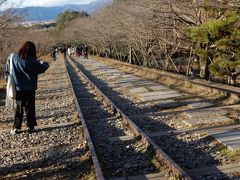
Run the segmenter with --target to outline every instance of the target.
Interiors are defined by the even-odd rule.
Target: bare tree
[[[46,32],[33,27],[24,27],[21,23],[22,18],[21,14],[16,13],[16,11],[14,8],[10,8],[1,12],[0,17],[0,60],[1,74],[3,75],[7,58],[11,52],[17,52],[20,47],[24,42],[29,41],[33,41],[36,45],[38,53],[39,53],[38,56],[48,52],[51,47],[55,42],[53,38],[51,37],[49,32]],[[0,0],[0,7],[4,5],[7,1],[6,0],[2,0],[1,2]],[[19,2],[18,5],[19,7]]]
[[[87,43],[100,55],[104,55],[110,57],[123,61],[127,60],[131,63],[174,71],[180,73],[185,73],[188,75],[196,57],[194,50],[196,45],[190,38],[188,31],[189,28],[198,26],[206,22],[211,18],[222,18],[221,9],[227,8],[231,9],[239,6],[239,0],[219,0],[215,1],[195,0],[134,0],[115,0],[113,4],[85,19],[80,18],[75,21],[65,30],[65,41],[77,41]],[[203,73],[207,66],[206,61],[199,58]],[[209,12],[209,8],[219,9],[219,11]]]
[[[6,60],[7,54],[13,49],[9,48],[11,47],[11,39],[13,38],[15,31],[17,25],[16,24],[20,21],[21,17],[20,15],[17,15],[15,10],[13,9],[15,8],[10,8],[0,11],[0,58],[1,74],[3,74],[4,65]],[[1,9],[6,5],[7,1],[8,0],[1,0],[0,3],[0,7]]]

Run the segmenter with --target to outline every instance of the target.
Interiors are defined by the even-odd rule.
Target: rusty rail
[[[153,148],[155,152],[155,155],[159,162],[161,164],[168,168],[168,174],[176,177],[179,179],[191,180],[193,179],[167,155],[151,138],[145,133],[128,117],[106,96],[104,94],[79,68],[78,74],[79,73],[89,82],[90,86],[94,87],[94,88],[97,92],[105,101],[109,106],[111,106],[115,113],[116,113],[121,117],[123,118],[125,124],[132,130],[135,135],[139,136],[144,140],[150,144]],[[75,66],[76,66],[76,62],[75,62]],[[74,62],[74,61],[72,58],[73,62]]]
[[[93,163],[97,179],[100,180],[104,180],[104,178],[100,165],[92,140],[89,132],[85,121],[79,105],[76,94],[75,93],[72,82],[70,76],[70,75],[67,69],[66,65],[66,61],[64,61],[67,74],[68,77],[70,81],[70,85],[72,92],[73,96],[76,106],[82,126],[84,131],[84,135],[87,141],[91,155],[91,156]]]

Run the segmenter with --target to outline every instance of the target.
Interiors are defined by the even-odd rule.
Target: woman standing
[[[13,54],[12,59],[12,69],[13,79],[15,83],[17,93],[16,94],[16,107],[13,111],[13,128],[10,133],[14,134],[19,133],[22,125],[24,110],[26,115],[28,131],[31,132],[33,131],[35,126],[37,126],[35,111],[35,91],[37,87],[38,74],[43,73],[47,70],[49,66],[47,62],[37,60],[36,53],[36,48],[34,42],[27,41],[19,50],[18,54]],[[8,79],[9,69],[10,55],[6,67],[6,80]]]

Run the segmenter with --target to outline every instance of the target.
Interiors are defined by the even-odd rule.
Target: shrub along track
[[[181,96],[174,99],[169,99],[152,102],[141,102],[138,97],[131,93],[127,90],[130,80],[123,83],[122,77],[134,78],[125,73],[114,75],[115,69],[95,61],[78,59],[75,63],[77,63],[78,68],[119,108],[141,129],[152,138],[155,143],[164,150],[164,152],[176,162],[179,166],[185,170],[196,179],[202,179],[215,178],[219,179],[228,177],[233,178],[239,178],[239,167],[240,155],[238,151],[234,152],[230,151],[215,139],[208,135],[208,129],[212,129],[213,132],[216,131],[216,125],[218,125],[220,130],[225,129],[232,130],[239,127],[239,113],[234,110],[228,111],[226,115],[224,112],[224,118],[227,118],[228,122],[211,122],[215,117],[213,112],[221,114],[222,108],[224,107],[215,108],[215,101],[208,101],[210,100],[187,92],[181,91]],[[209,120],[209,122],[194,125],[190,127],[184,122],[191,116],[196,119],[199,118],[199,121]],[[142,81],[147,84],[149,81],[141,77],[137,77]],[[118,86],[119,79],[124,86]],[[201,171],[203,173],[196,173],[196,170],[200,172],[199,168],[203,168]],[[130,136],[125,136],[126,139],[131,139]],[[228,170],[222,170],[226,167],[229,167]],[[233,106],[233,108],[239,108],[239,106]],[[219,106],[220,101],[216,101]],[[113,140],[119,138],[109,138]],[[218,118],[221,116],[215,116]]]
[[[159,149],[157,145],[123,113],[80,71],[73,61],[70,60],[66,62],[68,70],[73,83],[74,90],[76,93],[76,99],[79,104],[79,113],[82,114],[81,118],[86,124],[86,129],[90,134],[99,159],[95,161],[95,168],[100,169],[99,164],[101,164],[101,168],[103,171],[103,176],[106,178],[120,177],[135,178],[140,175],[144,175],[145,179],[147,177],[166,178],[166,175],[178,178],[191,179],[186,173]],[[130,137],[132,138],[122,140],[121,137]],[[100,170],[100,176],[97,175],[99,179],[103,178]],[[95,155],[95,152],[91,153]]]
[[[65,65],[63,59],[58,59],[60,60],[51,63],[49,70],[39,78],[38,90],[36,96],[36,110],[38,126],[35,132],[29,134],[25,129],[25,125],[24,125],[20,134],[14,135],[9,134],[12,126],[11,111],[3,106],[0,106],[0,145],[0,179],[85,179],[94,178],[94,173],[90,153],[86,142],[73,99],[69,81],[67,74]]]

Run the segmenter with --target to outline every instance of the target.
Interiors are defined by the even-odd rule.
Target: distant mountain
[[[66,10],[85,11],[89,13],[90,14],[103,7],[112,3],[112,0],[97,0],[89,4],[80,5],[72,4],[68,4],[63,6],[47,7],[36,6],[30,7],[20,8],[16,9],[18,13],[22,13],[24,16],[24,21],[44,21],[55,20],[59,13],[63,12]]]

